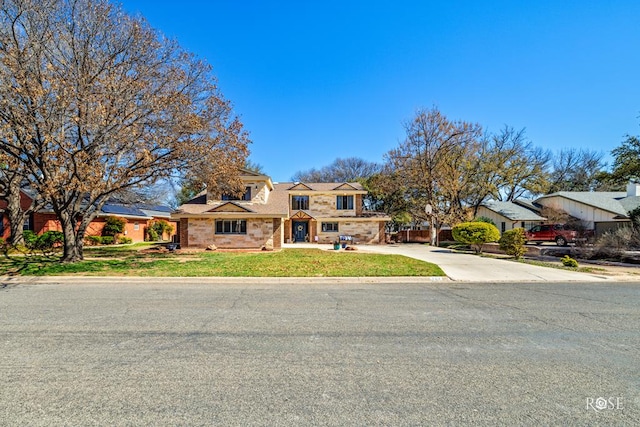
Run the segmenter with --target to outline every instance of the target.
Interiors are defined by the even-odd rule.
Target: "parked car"
[[[525,232],[527,242],[541,243],[542,242],[554,242],[559,246],[565,246],[569,243],[574,243],[580,241],[585,241],[592,233],[592,231],[579,231],[566,224],[544,224],[542,225],[537,225]]]

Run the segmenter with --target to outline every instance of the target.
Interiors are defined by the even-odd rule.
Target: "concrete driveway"
[[[508,260],[482,257],[470,254],[457,253],[445,248],[436,248],[422,244],[388,244],[386,245],[357,245],[358,250],[362,251],[401,255],[437,264],[449,278],[456,281],[479,282],[588,282],[612,280],[599,275],[531,265]],[[325,249],[330,249],[331,245],[300,244],[284,245],[291,248],[311,247]]]

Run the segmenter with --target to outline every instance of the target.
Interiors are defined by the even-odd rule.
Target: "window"
[[[134,230],[137,231],[139,230],[140,226],[139,222],[134,222]]]
[[[346,196],[337,196],[337,200],[336,205],[338,210],[349,210],[353,209],[354,203],[353,196],[348,196],[344,195]]]
[[[235,196],[227,194],[223,194],[221,198],[221,200],[228,201],[237,200],[250,201],[251,199],[251,188],[252,187],[249,186],[245,187],[245,193],[240,197]]]
[[[23,230],[32,230],[31,223],[31,218],[30,216],[26,218],[23,224]]]
[[[246,225],[246,220],[216,220],[216,234],[246,234],[247,230]]]
[[[506,224],[505,222],[501,222],[501,231],[503,234],[506,230]]]
[[[339,230],[338,226],[338,222],[323,222],[322,225],[322,232],[338,232]]]
[[[292,209],[295,210],[308,210],[309,208],[309,196],[292,196],[291,202],[292,204]]]

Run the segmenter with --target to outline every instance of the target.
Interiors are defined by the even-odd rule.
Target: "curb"
[[[174,283],[178,282],[182,284],[245,284],[249,282],[257,284],[330,284],[355,283],[359,284],[376,283],[391,283],[414,284],[442,282],[452,282],[451,278],[444,276],[421,276],[361,277],[143,277],[135,276],[131,277],[115,276],[0,276],[0,287],[9,285],[26,284],[38,285],[43,284],[71,283],[94,284],[100,284],[108,281],[114,284],[153,284]]]

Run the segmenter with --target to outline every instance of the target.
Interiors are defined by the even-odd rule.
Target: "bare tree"
[[[479,149],[478,139],[481,134],[481,126],[463,121],[450,121],[435,108],[430,110],[419,110],[413,119],[405,123],[406,139],[397,148],[390,151],[386,156],[389,175],[394,176],[396,184],[402,188],[406,198],[410,201],[410,212],[414,220],[429,220],[432,228],[432,236],[435,236],[434,228],[435,224],[455,223],[465,218],[466,214],[463,202],[470,188]],[[431,214],[424,212],[427,205],[431,207]]]
[[[0,150],[8,157],[20,162],[33,188],[50,204],[60,220],[65,238],[63,261],[82,260],[83,239],[87,226],[113,194],[128,188],[142,187],[175,174],[194,170],[213,187],[222,182],[239,187],[238,170],[245,162],[248,140],[238,119],[232,116],[231,108],[218,89],[208,66],[153,30],[144,20],[126,15],[121,9],[103,0],[5,0],[0,6]]]
[[[380,164],[355,157],[338,158],[331,164],[320,169],[311,168],[310,170],[297,172],[292,178],[294,181],[307,182],[354,182],[359,180],[368,178],[380,172],[382,168]]]
[[[600,189],[599,177],[606,167],[603,153],[584,149],[578,149],[572,148],[560,150],[558,154],[553,158],[553,165],[549,183],[548,192],[552,193],[559,191],[594,191]]]

